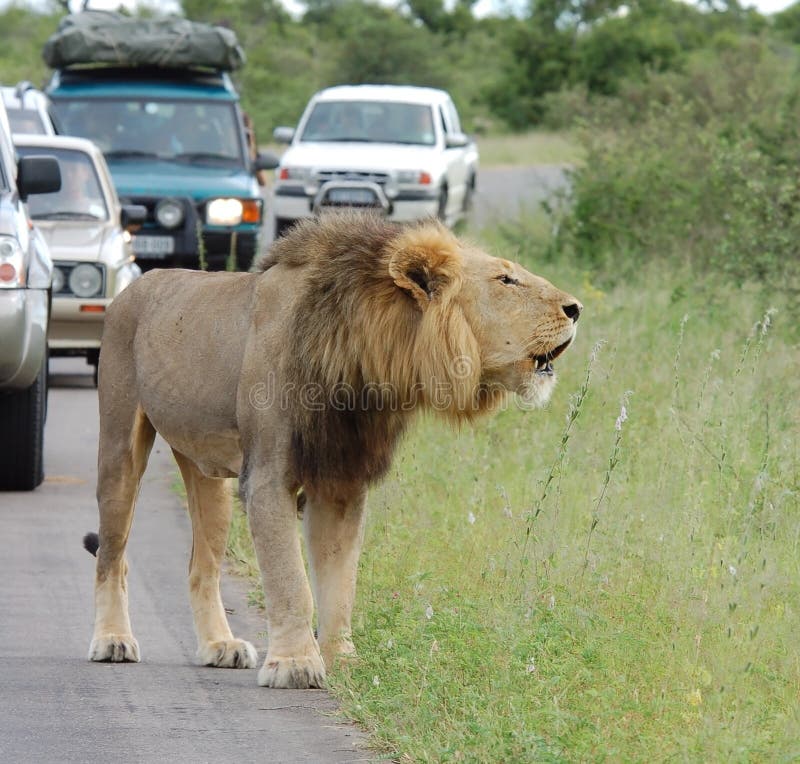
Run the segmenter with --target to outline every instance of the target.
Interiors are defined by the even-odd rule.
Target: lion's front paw
[[[222,640],[208,643],[199,648],[197,655],[199,661],[202,665],[229,668],[254,668],[257,663],[257,653],[252,644],[244,640],[236,639]]]
[[[326,676],[324,665],[320,656],[279,657],[268,656],[258,675],[258,685],[266,687],[288,689],[324,688]]]
[[[131,634],[124,635],[107,635],[102,637],[94,638],[91,643],[88,657],[89,661],[104,662],[140,662],[140,654],[138,642]]]

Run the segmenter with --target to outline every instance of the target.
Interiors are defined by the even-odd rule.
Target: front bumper
[[[158,267],[179,267],[197,269],[204,263],[211,270],[227,269],[231,266],[247,269],[258,250],[262,223],[243,223],[233,226],[215,226],[204,223],[205,203],[197,203],[188,197],[176,197],[184,212],[183,222],[176,228],[170,229],[163,228],[156,219],[155,210],[161,197],[147,197],[134,195],[125,197],[128,202],[143,205],[147,210],[147,222],[133,235],[132,248],[137,262],[143,271]]]
[[[436,215],[439,207],[438,193],[436,189],[415,190],[403,191],[392,197],[380,193],[387,203],[384,213],[388,219],[401,222],[417,220]],[[342,183],[325,184],[314,194],[308,194],[303,186],[285,184],[276,186],[273,199],[273,211],[276,219],[291,220],[311,217],[320,209],[320,205],[315,203],[328,187],[341,187]],[[352,183],[347,185],[352,188],[370,187],[374,184],[364,184]],[[351,205],[358,206],[374,207],[377,205]],[[326,204],[323,208],[330,207]]]
[[[53,355],[68,354],[77,354],[100,347],[106,311],[111,302],[109,298],[87,299],[73,297],[53,298],[50,327],[48,334],[48,345]]]
[[[46,337],[48,320],[48,293],[46,289],[0,289],[0,387],[15,390],[27,389],[35,381],[40,369],[46,353],[47,343]]]

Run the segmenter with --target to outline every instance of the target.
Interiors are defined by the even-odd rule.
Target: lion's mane
[[[457,297],[465,274],[457,240],[444,226],[432,220],[409,225],[395,224],[373,214],[351,211],[324,215],[320,221],[298,223],[253,268],[264,272],[279,263],[297,272],[298,295],[290,322],[291,345],[283,355],[280,377],[287,388],[298,393],[289,409],[293,427],[292,446],[293,465],[302,484],[313,484],[323,479],[376,481],[387,471],[395,446],[416,408],[433,408],[458,423],[493,407],[499,398],[481,387],[481,351]],[[412,294],[422,289],[430,301],[423,309]]]

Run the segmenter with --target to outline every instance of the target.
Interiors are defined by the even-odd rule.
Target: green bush
[[[584,131],[587,162],[573,171],[571,197],[553,212],[559,230],[550,255],[561,256],[567,251],[608,275],[625,275],[649,261],[663,260],[691,267],[696,273],[719,272],[739,282],[750,280],[792,291],[800,288],[800,260],[797,256],[797,243],[800,239],[800,210],[796,177],[800,153],[800,100],[793,76],[796,61],[758,41],[745,41],[717,56],[696,57],[683,75],[652,76],[644,86],[630,85],[623,97],[598,103]]]

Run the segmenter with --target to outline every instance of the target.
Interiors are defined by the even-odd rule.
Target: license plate
[[[369,205],[375,205],[377,202],[377,198],[374,192],[370,189],[350,188],[335,188],[327,191],[324,198],[323,203],[336,204]]]
[[[173,253],[175,248],[175,241],[173,237],[167,236],[147,236],[137,235],[132,238],[132,245],[134,253],[143,257],[162,258]]]

